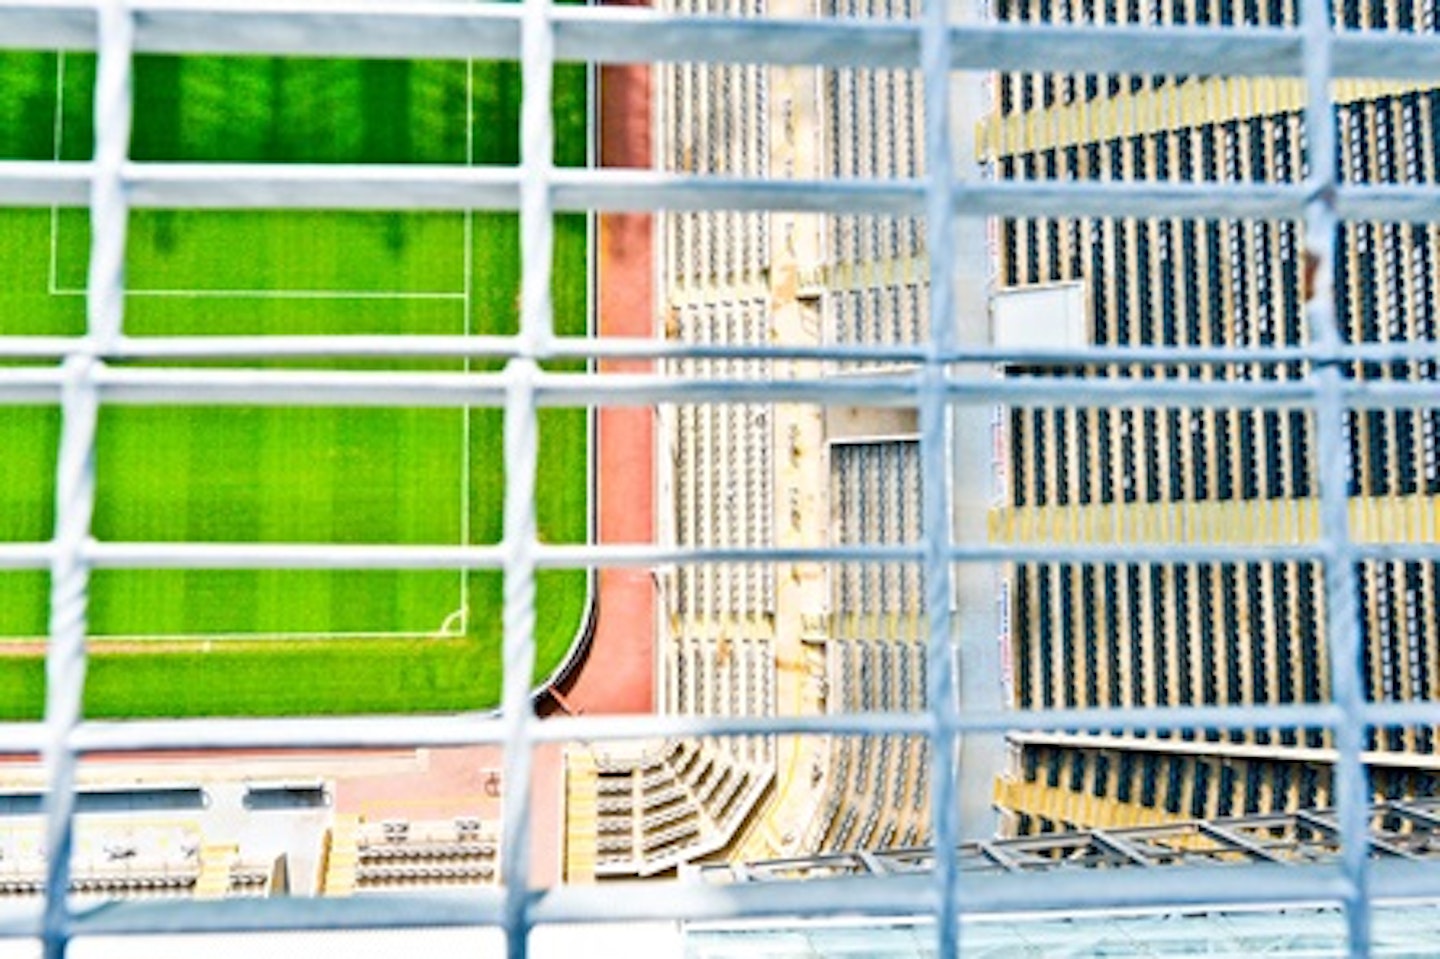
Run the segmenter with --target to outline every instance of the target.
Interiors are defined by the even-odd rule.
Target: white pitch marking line
[[[63,125],[65,51],[57,51],[56,87],[52,133],[53,158],[58,164],[62,153]],[[52,295],[56,294],[58,289],[58,257],[59,205],[52,205],[51,210],[49,256],[47,284],[47,291]]]
[[[392,632],[360,631],[319,632],[315,631],[236,633],[166,633],[144,634],[90,634],[90,641],[102,643],[161,644],[179,642],[267,642],[357,640],[375,641],[391,639],[428,639],[450,635],[434,631],[411,631]],[[41,643],[49,641],[46,636],[0,636],[0,651],[8,643]]]
[[[467,406],[462,408],[461,505],[461,547],[470,545],[471,474],[470,463],[471,441],[471,409]],[[473,212],[467,208],[463,214],[463,334],[468,337],[472,333],[471,320],[473,280]],[[465,129],[466,167],[473,165],[474,155],[473,139],[474,123],[473,91],[474,86],[474,59],[466,59],[466,108]],[[468,634],[469,620],[468,571],[461,569],[460,574],[460,592],[461,634]],[[463,371],[468,374],[471,370],[471,362],[468,354],[463,359]]]
[[[334,300],[434,300],[455,301],[464,300],[467,294],[463,291],[416,291],[412,292],[390,291],[300,290],[220,290],[198,289],[140,289],[126,288],[126,297],[150,297],[216,299]],[[85,291],[80,289],[53,289],[52,293],[59,296],[85,297]]]
[[[457,301],[464,303],[464,334],[471,334],[470,315],[473,274],[473,213],[467,209],[464,214],[464,237],[463,290],[455,291],[256,290],[156,289],[125,289],[126,297],[215,299]],[[365,639],[369,640],[431,638],[437,633],[426,631],[369,632],[294,632],[196,634],[94,635],[97,641],[145,643],[182,641],[211,642]],[[462,416],[461,546],[470,544],[470,408],[465,407]],[[86,297],[86,290],[59,287],[59,206],[51,206],[47,291],[51,296]],[[62,153],[64,95],[65,51],[57,52],[56,91],[52,130],[53,158],[58,163]],[[466,62],[466,165],[473,165],[473,59]],[[468,633],[468,579],[464,571],[460,571],[461,635]],[[45,642],[46,637],[11,637],[0,637],[0,642]],[[471,369],[468,355],[463,361],[466,373]]]

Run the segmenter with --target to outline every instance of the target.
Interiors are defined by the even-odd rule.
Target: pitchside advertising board
[[[996,348],[1019,353],[1026,351],[1082,349],[1090,344],[1088,306],[1084,285],[1074,282],[998,289],[991,298],[991,342]],[[993,508],[1005,508],[1012,500],[1010,486],[1009,409],[997,404],[991,411],[991,503]],[[1011,583],[1009,574],[1002,570],[997,573],[997,641],[999,648],[1004,699],[1013,707],[1014,695],[1011,620]],[[996,376],[1016,375],[1023,364],[1002,362],[996,366]]]

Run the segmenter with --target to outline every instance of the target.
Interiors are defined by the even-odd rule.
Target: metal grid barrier
[[[473,925],[500,925],[517,957],[536,924],[649,918],[924,913],[934,916],[939,955],[958,951],[961,913],[1146,901],[1154,904],[1340,902],[1354,953],[1367,952],[1372,896],[1440,894],[1434,871],[1385,872],[1366,857],[1368,794],[1360,750],[1370,725],[1440,722],[1431,704],[1367,704],[1360,690],[1353,564],[1364,557],[1437,559],[1437,544],[1375,545],[1351,542],[1346,509],[1344,410],[1433,403],[1433,386],[1345,380],[1342,362],[1433,357],[1433,343],[1344,347],[1336,331],[1329,267],[1335,226],[1344,218],[1433,221],[1440,204],[1435,186],[1342,186],[1328,95],[1332,76],[1440,81],[1440,43],[1419,36],[1333,32],[1324,0],[1305,0],[1299,29],[1203,29],[956,23],[940,1],[915,22],[744,20],[553,6],[546,0],[483,7],[445,2],[314,6],[183,0],[6,2],[0,3],[0,46],[99,51],[93,162],[0,163],[0,205],[89,205],[93,228],[85,336],[0,338],[0,358],[38,362],[0,369],[0,404],[58,404],[62,418],[54,540],[0,544],[0,570],[50,570],[52,599],[45,721],[0,726],[0,751],[43,751],[49,767],[48,896],[40,910],[4,912],[0,935],[43,938],[47,956],[62,956],[73,937],[112,933]],[[1334,701],[1311,705],[1035,711],[1022,718],[1033,731],[1302,726],[1331,730],[1337,747],[1339,863],[1238,881],[1234,870],[1106,877],[1058,873],[992,889],[967,882],[958,859],[956,738],[1016,727],[1016,715],[959,709],[950,643],[953,564],[1024,560],[1106,560],[1115,548],[994,545],[952,541],[946,422],[953,406],[1063,402],[1104,406],[1147,403],[1310,409],[1316,418],[1323,536],[1313,545],[1230,548],[1166,545],[1142,550],[1151,561],[1310,559],[1325,565]],[[195,905],[129,904],[79,912],[66,903],[78,758],[102,750],[478,743],[506,745],[502,890],[463,897]],[[498,569],[505,574],[504,702],[498,716],[104,723],[82,719],[88,577],[93,569],[146,568]],[[615,886],[528,891],[528,773],[535,744],[672,734],[913,733],[932,738],[933,873],[838,887],[829,879],[787,887]],[[540,569],[752,562],[921,562],[929,615],[928,713],[908,715],[534,719],[526,680],[534,663],[535,573]],[[91,536],[97,418],[103,404],[196,404],[487,406],[505,409],[505,538],[493,548],[101,543]],[[541,545],[535,535],[537,408],[544,406],[749,401],[918,406],[924,479],[923,538],[918,545],[765,550]],[[127,212],[140,208],[518,209],[521,219],[524,299],[516,337],[131,338],[123,328]],[[562,211],[725,210],[926,216],[931,277],[929,340],[918,346],[708,347],[649,340],[558,340],[552,333],[549,296],[553,215]],[[1058,215],[1303,218],[1316,272],[1307,346],[1264,349],[1147,347],[1005,353],[955,342],[954,218]],[[146,52],[515,58],[523,68],[522,163],[511,169],[138,164],[128,160],[133,55]],[[810,182],[557,169],[551,165],[550,69],[556,61],[656,62],[670,60],[921,69],[925,82],[925,178]],[[1059,70],[1303,77],[1310,165],[1303,184],[1235,186],[1147,183],[1006,183],[955,178],[948,81],[955,70]],[[909,363],[900,375],[765,382],[546,372],[538,362],[555,357],[703,358],[712,356]],[[961,379],[957,365],[1014,362],[1206,363],[1309,361],[1305,380],[1232,384]],[[343,356],[504,358],[504,372],[459,375],[217,370],[111,365],[111,361],[265,359]]]

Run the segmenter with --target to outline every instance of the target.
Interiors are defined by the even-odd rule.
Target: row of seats
[[[823,71],[823,118],[829,175],[838,178],[910,179],[924,176],[924,83],[919,72],[907,70],[841,69]],[[835,216],[827,232],[829,261],[836,264],[870,264],[922,257],[925,246],[924,221],[915,217]],[[825,0],[824,13],[838,17],[895,20],[913,20],[920,8],[914,0]],[[834,334],[838,341],[858,343],[915,342],[918,331],[894,332],[899,335],[858,335],[850,338],[838,324]]]
[[[827,645],[827,706],[830,712],[843,712],[876,710],[891,711],[917,711],[925,709],[928,660],[928,649],[920,642],[833,638]]]
[[[1249,347],[1304,343],[1304,285],[1291,273],[1303,238],[1302,224],[1287,220],[1209,220],[1044,218],[999,221],[1002,284],[1028,286],[1080,280],[1086,284],[1097,345],[1210,344]],[[1314,495],[1314,425],[1299,411],[1234,410],[1031,410],[1012,416],[1013,496],[1018,506],[1096,502],[1299,498]],[[1428,342],[1436,337],[1433,271],[1440,239],[1427,225],[1353,221],[1338,232],[1334,282],[1339,333],[1347,343]],[[1297,112],[1276,110],[1235,122],[1203,123],[1177,130],[1174,148],[1155,151],[1148,178],[1173,182],[1298,182],[1302,119]],[[1433,142],[1434,93],[1368,99],[1336,106],[1340,171],[1347,183],[1412,183],[1424,181]],[[1440,418],[1434,409],[1346,411],[1352,494],[1378,496],[1440,491]],[[1083,149],[1051,145],[997,158],[997,168],[1003,180],[1122,179],[1134,160],[1129,151],[1153,148],[1148,138],[1115,139]],[[1433,360],[1349,364],[1349,375],[1370,380],[1433,383],[1439,374]],[[1235,364],[1215,369],[1215,376],[1236,381],[1295,379],[1303,373],[1299,362]],[[1181,375],[1181,368],[1100,367],[1086,376]]]
[[[923,500],[918,443],[910,440],[872,443],[836,444],[831,447],[830,464],[831,497],[835,539],[838,545],[894,545],[919,542]],[[911,615],[923,610],[924,584],[919,565],[911,563],[848,562],[837,564],[832,579],[834,609],[850,615]]]
[[[237,864],[231,867],[228,884],[227,895],[232,898],[257,898],[271,895],[272,888],[273,869],[257,865]]]
[[[677,213],[668,219],[669,227],[666,236],[670,253],[669,259],[678,280],[688,286],[712,285],[721,286],[748,285],[763,282],[769,253],[768,213],[720,211],[714,212]]]
[[[363,865],[357,868],[356,874],[357,886],[365,891],[376,891],[398,887],[475,885],[494,883],[497,868],[493,862],[456,864],[413,863],[374,865]]]
[[[832,290],[828,302],[828,325],[832,338],[839,343],[856,345],[877,344],[897,345],[921,343],[928,334],[929,287],[918,282],[902,282],[895,276],[874,275],[873,269],[860,270],[845,287]],[[899,227],[881,224],[873,229],[878,244],[881,232],[894,232]],[[895,262],[881,259],[880,264]]]
[[[772,643],[768,637],[756,636],[734,639],[727,637],[701,637],[691,634],[672,638],[667,662],[665,694],[668,711],[685,715],[769,715],[774,709],[774,657]]]
[[[913,178],[923,176],[925,144],[923,139],[924,105],[923,76],[916,71],[859,69],[827,71],[826,78],[832,88],[823,99],[831,116],[826,138],[833,175]],[[822,15],[852,19],[913,20],[921,13],[919,0],[824,0],[821,6]]]
[[[351,835],[354,845],[353,891],[360,892],[419,886],[447,887],[494,883],[497,875],[498,841],[493,825],[470,817],[449,820],[427,821],[392,820],[359,823]]]
[[[661,123],[662,153],[669,172],[765,178],[769,171],[771,117],[768,108],[769,68],[762,65],[718,65],[681,62],[662,71],[659,102],[666,115]],[[685,286],[760,280],[769,262],[769,214],[764,212],[710,211],[673,214],[667,218],[668,261],[673,282]],[[716,0],[712,2],[682,0],[673,6],[677,11],[730,16],[757,16],[764,12],[764,0]]]
[[[494,840],[481,842],[420,842],[408,841],[377,846],[373,845],[361,847],[361,858],[378,862],[394,860],[433,860],[437,861],[464,860],[480,857],[493,857],[497,852]]]
[[[764,547],[774,543],[774,513],[772,483],[772,414],[769,405],[725,403],[679,406],[674,446],[675,533],[678,544],[702,547]],[[717,618],[774,611],[774,572],[765,564],[708,564],[679,570],[676,583],[677,605],[680,613]],[[689,305],[678,309],[679,337],[692,343],[764,343],[768,332],[767,299],[758,296],[725,304]],[[688,360],[676,364],[675,372],[688,378],[759,378],[766,374],[758,360]]]
[[[220,898],[231,896],[267,896],[284,891],[272,888],[272,880],[283,872],[274,860],[245,860],[234,844],[208,844],[200,826],[192,820],[89,818],[77,822],[69,885],[71,894],[93,899]],[[0,827],[0,899],[42,896],[47,872],[47,858],[40,823],[20,817]]]
[[[825,117],[826,131],[833,146],[829,153],[830,174],[837,178],[908,179],[924,175],[924,140],[919,133],[923,110],[923,79],[917,71],[893,69],[839,69],[825,72]]]
[[[187,898],[192,895],[199,873],[198,867],[186,872],[140,872],[106,875],[85,875],[74,877],[69,885],[73,895],[100,897],[106,899],[169,898]],[[45,879],[43,875],[0,877],[0,898],[26,898],[42,896],[45,886]]]
[[[839,178],[910,178],[923,175],[923,84],[912,70],[826,70],[820,76],[815,113],[801,99],[771,104],[762,77],[742,68],[679,65],[662,72],[660,152],[673,172],[748,176],[768,174],[771,128],[825,141],[820,166]],[[775,742],[757,738],[657,743],[643,753],[595,757],[596,863],[597,877],[657,873],[726,848],[775,776]],[[660,649],[663,709],[685,715],[770,715],[776,710],[776,575],[771,567],[711,564],[679,571],[667,600],[671,625]],[[777,442],[770,408],[744,404],[679,405],[673,423],[675,542],[696,547],[766,547],[775,544],[777,524],[802,529],[804,502],[779,502],[774,495],[778,465],[787,454],[798,464],[804,452],[794,440]],[[770,295],[774,269],[796,267],[793,256],[771,247],[770,216],[726,212],[670,215],[665,218],[667,338],[693,344],[767,344],[773,342]],[[825,217],[820,264],[828,291],[820,304],[825,330],[810,329],[819,341],[861,345],[921,342],[928,328],[928,288],[908,270],[925,249],[924,226],[917,217]],[[918,742],[895,738],[867,743],[837,739],[823,744],[818,768],[831,815],[816,818],[814,842],[848,845],[918,839],[926,802],[915,803],[925,757]],[[921,510],[920,473],[913,443],[829,447],[835,543],[898,543],[918,541]],[[832,610],[851,619],[882,616],[914,626],[924,609],[919,571],[904,564],[865,564],[833,569]],[[888,708],[923,702],[924,670],[909,646],[845,649],[852,670],[865,672],[864,682],[852,676],[846,708]],[[684,378],[769,379],[777,372],[758,360],[730,359],[675,361],[667,371]],[[917,16],[918,0],[826,0],[818,15],[903,20]],[[682,0],[670,9],[744,16],[760,13],[763,0]],[[848,635],[874,640],[904,631],[856,627]],[[838,660],[826,672],[827,686],[837,687]],[[823,277],[807,273],[799,282],[807,288]]]
[[[760,759],[752,759],[749,750],[711,741],[674,740],[625,758],[597,755],[597,845],[596,874],[600,876],[652,875],[673,870],[683,863],[726,846],[773,778],[773,757],[766,749]]]
[[[923,737],[890,735],[875,737],[842,736],[830,739],[830,772],[821,804],[808,832],[812,849],[831,851],[916,845],[928,838],[928,743]],[[826,647],[827,674],[826,705],[831,712],[924,710],[926,702],[927,648],[920,642],[831,637]]]
[[[196,895],[202,873],[202,865],[198,860],[184,863],[134,863],[120,869],[112,867],[103,871],[77,870],[72,876],[69,889],[73,895],[111,900],[122,899],[191,898]],[[272,894],[273,864],[235,862],[223,865],[223,893],[229,897],[264,897]],[[37,897],[43,894],[46,882],[44,872],[39,869],[25,872],[14,871],[0,877],[0,899]]]
[[[906,847],[925,844],[929,835],[929,742],[920,736],[889,735],[876,737],[838,736],[831,741],[828,783],[815,815],[808,828],[806,846],[813,850],[831,852],[857,849]]]

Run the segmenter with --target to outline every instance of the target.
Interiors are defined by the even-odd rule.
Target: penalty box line
[[[192,643],[199,644],[212,642],[229,643],[257,642],[262,643],[303,642],[318,642],[348,640],[381,641],[391,639],[449,639],[462,638],[464,634],[435,631],[404,630],[391,632],[375,631],[312,631],[233,633],[203,633],[89,634],[86,641],[98,643],[132,643],[138,645],[176,643]],[[24,643],[41,644],[48,642],[48,635],[0,637],[0,651],[8,643],[20,644]]]
[[[465,302],[468,295],[462,291],[357,291],[335,290],[217,290],[195,289],[141,289],[127,288],[124,292],[127,297],[282,300],[388,300],[401,301],[434,300]],[[51,295],[69,297],[86,297],[87,290],[55,287],[48,291]]]
[[[124,296],[139,298],[335,301],[449,301],[463,304],[463,333],[468,336],[471,330],[473,231],[471,211],[466,210],[463,221],[463,288],[458,291],[417,291],[190,289],[181,288],[125,289]],[[222,641],[305,641],[352,638],[375,639],[391,638],[402,639],[452,635],[442,629],[453,617],[452,613],[442,624],[441,632],[283,632],[248,634],[162,634],[143,636],[93,636],[96,641],[130,642],[192,640],[197,642]],[[88,290],[60,287],[60,208],[51,207],[47,278],[47,294],[64,297],[87,297]],[[469,407],[465,407],[462,416],[460,545],[469,544],[470,479],[471,465]],[[52,139],[55,161],[61,160],[65,80],[65,52],[58,52]],[[467,165],[473,164],[473,61],[466,60],[467,113],[466,126]],[[468,573],[461,571],[458,587],[461,636],[469,629]],[[0,641],[44,641],[45,637],[3,637]],[[467,356],[464,369],[468,372],[471,366]]]

